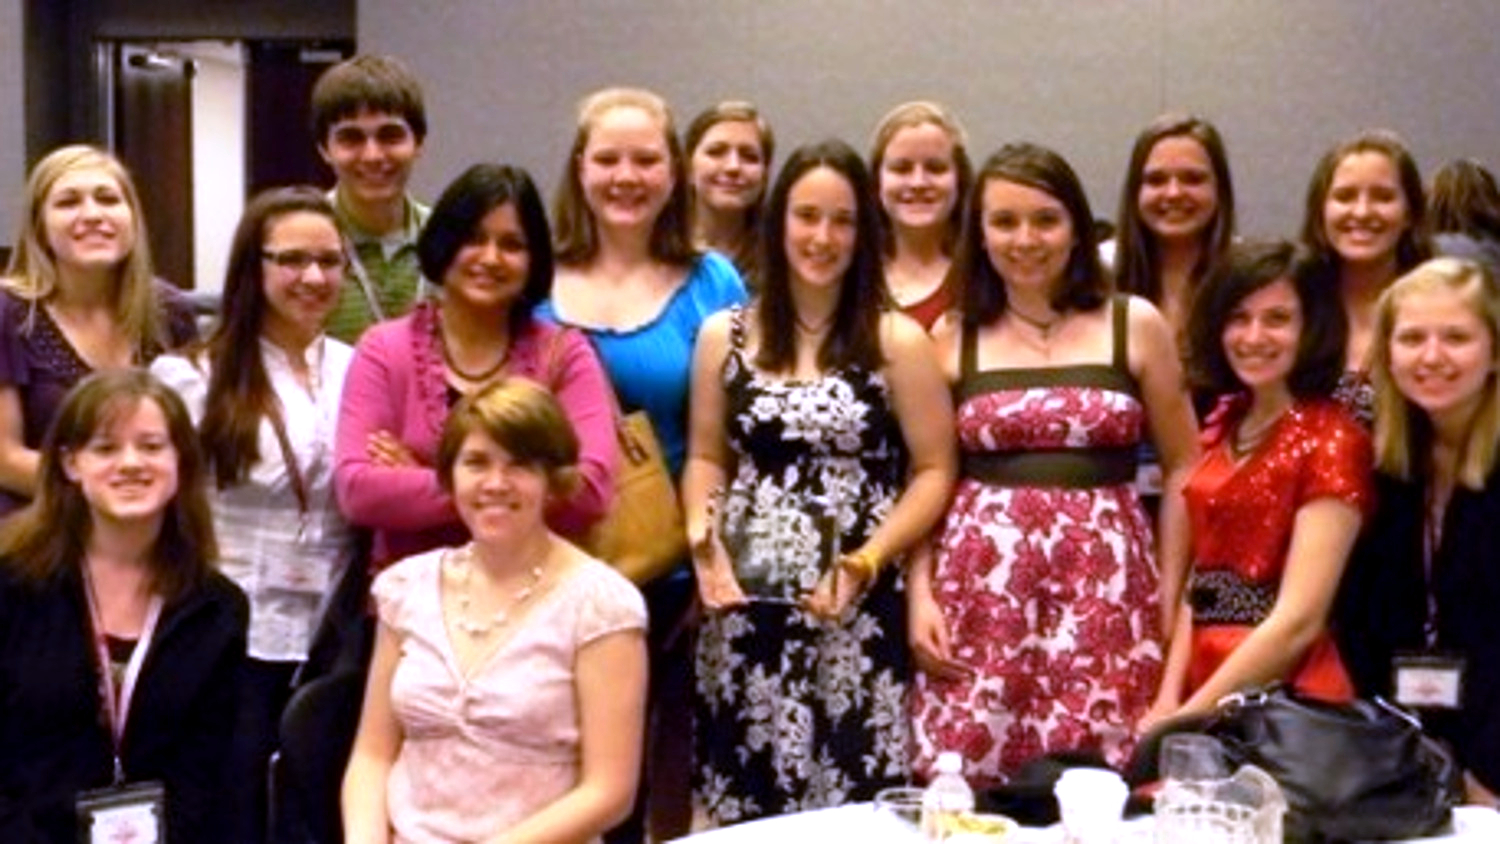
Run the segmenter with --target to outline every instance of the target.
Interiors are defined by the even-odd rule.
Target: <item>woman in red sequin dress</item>
[[[1281,679],[1305,694],[1339,702],[1353,696],[1349,677],[1325,625],[1345,562],[1372,500],[1372,454],[1369,436],[1347,411],[1329,397],[1341,374],[1345,336],[1337,299],[1320,289],[1290,243],[1273,242],[1235,246],[1224,264],[1208,278],[1195,303],[1189,324],[1190,370],[1201,385],[1228,396],[1208,419],[1203,456],[1184,489],[1190,521],[1193,567],[1160,694],[1147,720],[1208,712],[1223,695]]]
[[[1096,750],[1117,763],[1130,752],[1136,721],[1146,712],[1160,675],[1165,627],[1161,606],[1175,606],[1186,562],[1180,491],[1180,481],[1196,458],[1196,432],[1170,330],[1159,312],[1142,298],[1111,297],[1097,260],[1088,203],[1072,170],[1055,152],[1024,144],[1004,147],[981,168],[954,264],[964,316],[940,320],[935,335],[943,364],[955,386],[962,471],[953,502],[927,553],[913,560],[908,587],[910,635],[920,670],[914,685],[915,771],[924,776],[943,750],[963,753],[968,779],[980,785],[1001,785],[1028,761],[1052,751]],[[1134,486],[1136,448],[1148,423],[1168,471],[1160,573],[1148,520]]]

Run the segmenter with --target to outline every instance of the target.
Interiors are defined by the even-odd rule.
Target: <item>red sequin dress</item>
[[[1187,480],[1184,493],[1192,531],[1193,575],[1188,587],[1195,614],[1187,693],[1201,686],[1255,627],[1253,623],[1199,620],[1264,615],[1273,603],[1283,574],[1297,511],[1306,503],[1327,496],[1348,502],[1367,516],[1373,504],[1371,441],[1365,429],[1334,401],[1298,401],[1277,421],[1262,444],[1236,467],[1226,442],[1243,412],[1242,403],[1226,403],[1211,416],[1205,432],[1205,454]],[[1331,636],[1325,630],[1285,680],[1304,694],[1335,701],[1349,700],[1354,694],[1351,682]]]
[[[938,752],[959,751],[965,758],[965,775],[978,787],[1002,785],[1029,761],[1053,751],[1098,750],[1112,763],[1123,763],[1132,749],[1136,724],[1157,690],[1162,668],[1157,571],[1150,526],[1134,485],[1135,454],[1144,426],[1144,408],[1125,362],[1125,304],[1115,304],[1115,361],[1093,365],[976,371],[973,331],[964,334],[956,418],[964,471],[935,543],[933,593],[948,625],[956,658],[975,670],[972,680],[948,681],[917,674],[913,688],[914,772],[927,777]],[[985,468],[999,462],[1009,467],[998,473]]]

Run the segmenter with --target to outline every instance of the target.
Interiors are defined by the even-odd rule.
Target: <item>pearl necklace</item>
[[[498,610],[488,619],[476,620],[472,618],[471,576],[475,565],[472,543],[449,553],[448,562],[458,573],[457,608],[455,628],[472,638],[485,638],[495,631],[502,628],[511,620],[512,614],[534,595],[543,578],[544,572],[542,563],[550,551],[550,546],[542,552],[540,560],[530,568],[526,583],[512,595],[506,606]]]

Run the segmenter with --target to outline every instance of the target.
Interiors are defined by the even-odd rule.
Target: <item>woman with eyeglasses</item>
[[[62,398],[73,385],[94,371],[146,364],[165,349],[176,348],[197,337],[192,308],[175,289],[154,277],[139,197],[128,173],[115,156],[92,146],[74,145],[57,149],[39,161],[30,173],[14,254],[0,282],[0,515],[18,507],[33,495],[38,480],[40,442]]]
[[[331,458],[336,414],[353,349],[323,333],[344,281],[345,259],[334,213],[324,194],[310,187],[289,187],[261,193],[246,208],[232,242],[218,325],[205,343],[184,353],[157,358],[150,369],[183,397],[197,426],[212,478],[212,512],[221,554],[218,567],[245,591],[251,602],[249,653],[230,764],[234,807],[226,825],[229,841],[264,842],[266,764],[277,743],[277,726],[290,694],[293,675],[305,659],[326,598],[346,565],[350,534],[334,500]]]

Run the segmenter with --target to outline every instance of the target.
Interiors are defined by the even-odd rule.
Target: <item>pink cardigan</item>
[[[436,304],[427,301],[408,315],[374,325],[360,339],[346,377],[337,427],[334,479],[339,506],[349,522],[374,529],[373,561],[379,569],[399,559],[437,546],[463,543],[468,537],[450,496],[440,488],[433,464],[449,408],[443,363],[435,332]],[[580,444],[579,469],[582,483],[577,493],[547,514],[550,526],[565,536],[578,537],[603,516],[613,495],[613,476],[618,458],[613,391],[591,345],[579,332],[534,319],[513,341],[506,373],[532,378],[552,390],[575,428]],[[393,433],[423,465],[419,467],[378,466],[367,457],[366,442],[381,429]]]

